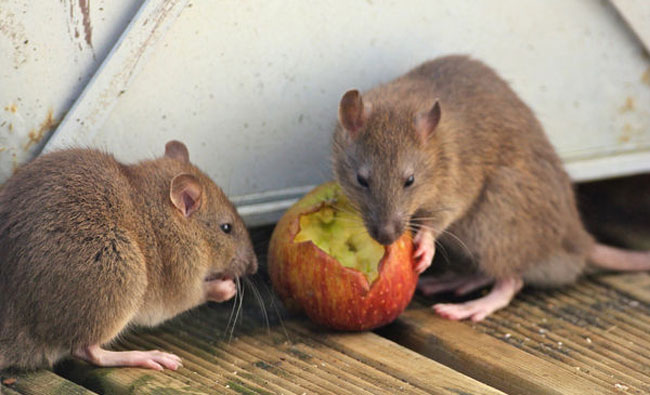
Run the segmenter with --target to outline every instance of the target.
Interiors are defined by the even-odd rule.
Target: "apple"
[[[406,233],[390,246],[383,246],[369,236],[358,213],[354,210],[337,183],[329,182],[317,187],[293,205],[278,222],[271,237],[267,262],[273,287],[285,305],[291,310],[302,310],[315,322],[334,329],[359,331],[372,329],[392,322],[407,306],[414,294],[418,275],[414,272],[413,247],[410,234]]]

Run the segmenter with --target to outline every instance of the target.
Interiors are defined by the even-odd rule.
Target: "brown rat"
[[[466,277],[421,280],[420,287],[425,294],[454,290],[460,295],[493,282],[492,291],[480,299],[460,304],[437,304],[433,309],[447,318],[480,320],[492,312],[507,305],[525,283],[540,286],[557,286],[573,282],[585,270],[587,259],[594,265],[615,270],[650,270],[650,252],[627,252],[595,243],[581,223],[569,177],[534,114],[492,69],[480,62],[464,56],[448,56],[425,63],[396,80],[372,89],[362,96],[355,90],[346,92],[340,103],[338,124],[333,139],[333,167],[337,180],[359,210],[371,236],[381,243],[390,244],[408,228],[416,229],[416,270],[421,273],[430,265],[435,241],[440,241],[445,247],[457,249],[476,266],[476,274]]]
[[[219,187],[189,161],[188,151],[181,142],[173,141],[167,143],[164,157],[131,165],[121,164],[107,153],[88,149],[70,149],[43,155],[18,170],[0,189],[0,341],[0,367],[32,368],[51,365],[65,355],[71,354],[101,366],[137,366],[159,369],[180,367],[180,359],[174,355],[155,351],[112,352],[100,348],[132,325],[153,326],[207,301],[224,301],[233,297],[237,291],[233,279],[257,271],[257,262],[248,233],[235,208]]]

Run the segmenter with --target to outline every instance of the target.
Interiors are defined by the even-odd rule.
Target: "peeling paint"
[[[90,15],[90,0],[62,0],[62,4],[67,10],[68,19],[67,26],[68,33],[73,43],[76,43],[80,51],[83,51],[85,47],[87,47],[94,51],[92,41],[92,25]]]
[[[89,0],[79,0],[79,6],[81,10],[84,30],[84,38],[88,46],[92,48],[92,27],[90,18],[89,5]]]
[[[42,122],[39,128],[30,130],[28,134],[28,142],[23,146],[24,150],[28,150],[30,148],[34,145],[39,143],[48,131],[49,131],[57,126],[60,120],[55,120],[53,116],[53,110],[49,108],[46,119]]]
[[[13,52],[14,68],[17,68],[28,61],[28,53],[25,49],[25,44],[28,40],[26,34],[26,30],[19,17],[18,17],[7,7],[0,7],[0,33],[8,38],[13,43]]]

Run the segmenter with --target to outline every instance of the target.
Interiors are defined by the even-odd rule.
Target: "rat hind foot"
[[[439,277],[434,277],[422,278],[418,283],[418,289],[426,296],[452,291],[457,295],[462,296],[482,287],[488,285],[495,280],[481,274],[467,275],[465,276],[452,273],[447,273]]]
[[[447,304],[443,303],[434,305],[433,308],[438,314],[448,319],[455,320],[462,320],[468,318],[475,322],[480,321],[495,311],[507,306],[517,293],[523,286],[523,280],[520,278],[505,278],[507,279],[497,280],[492,290],[485,296],[468,302],[455,304]]]
[[[118,352],[105,350],[98,345],[93,345],[76,350],[73,355],[88,362],[98,366],[108,367],[113,366],[126,366],[147,368],[157,370],[162,370],[165,368],[175,370],[182,366],[181,359],[176,355],[155,350],[149,351],[122,351]]]

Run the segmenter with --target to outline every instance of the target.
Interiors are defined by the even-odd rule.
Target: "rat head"
[[[333,140],[333,167],[337,180],[347,195],[359,210],[370,235],[384,245],[390,244],[400,237],[407,228],[414,213],[425,201],[427,183],[422,181],[431,179],[435,159],[427,148],[430,144],[441,117],[441,110],[437,100],[429,111],[415,114],[405,108],[395,108],[365,102],[357,90],[350,90],[342,97],[339,109],[339,123]]]
[[[232,204],[221,189],[208,177],[189,164],[189,155],[186,147],[178,141],[172,141],[166,144],[165,156],[172,158],[184,164],[189,171],[180,173],[173,177],[170,183],[169,196],[171,204],[175,207],[178,218],[191,232],[199,248],[199,260],[207,262],[204,281],[208,282],[219,279],[231,279],[257,272],[257,261],[248,232],[243,221]]]

